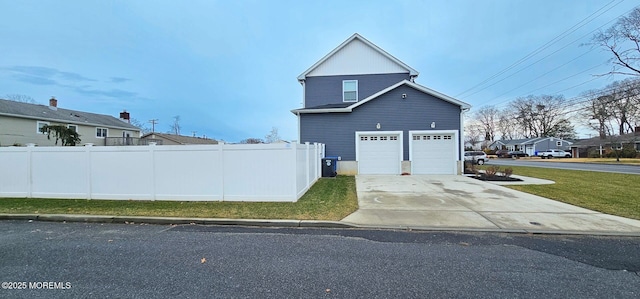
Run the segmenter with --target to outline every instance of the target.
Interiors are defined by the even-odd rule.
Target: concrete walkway
[[[458,229],[488,231],[572,233],[640,234],[640,221],[605,214],[510,189],[505,187],[463,176],[447,175],[415,175],[411,176],[373,175],[357,175],[356,179],[359,210],[343,219],[342,222],[369,227],[431,229],[454,230]],[[530,182],[543,184],[552,182],[542,180]]]

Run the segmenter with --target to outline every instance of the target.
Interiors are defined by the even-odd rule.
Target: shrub
[[[504,173],[505,178],[506,177],[510,177],[513,173],[513,169],[510,167],[506,168],[505,168],[503,173]]]
[[[498,166],[489,166],[491,167],[487,167],[485,171],[485,175],[488,177],[494,177],[499,171],[500,167]]]

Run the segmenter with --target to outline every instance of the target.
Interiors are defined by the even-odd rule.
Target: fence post
[[[32,151],[35,145],[33,144],[27,144],[28,163],[27,176],[28,197],[28,198],[32,198],[32,188],[33,190],[32,184],[33,178],[32,173],[33,169],[32,162]]]
[[[310,161],[310,144],[309,142],[305,142],[306,149],[305,152],[305,167],[306,183],[306,187],[307,189],[310,185],[310,175],[309,173],[311,168]]]
[[[87,199],[90,200],[92,199],[92,173],[91,160],[93,145],[92,143],[88,143],[86,144],[85,145],[85,163],[87,163],[86,167],[87,175],[86,187],[87,193]]]
[[[156,196],[157,192],[156,187],[157,182],[157,178],[155,164],[155,151],[156,143],[154,142],[150,142],[148,146],[149,146],[149,153],[151,162],[152,176],[152,196],[153,200],[156,200]]]
[[[314,165],[314,176],[313,180],[316,181],[319,176],[319,174],[318,170],[320,169],[320,164],[321,162],[319,156],[319,146],[317,142],[314,142],[314,153],[313,157],[312,165]]]
[[[220,172],[220,178],[221,176],[220,185],[220,193],[221,191],[220,197],[221,195],[220,201],[224,201],[225,199],[225,179],[224,162],[225,164],[224,155],[224,148],[225,142],[223,141],[218,142],[219,147],[218,152],[219,150],[219,166],[218,168]]]

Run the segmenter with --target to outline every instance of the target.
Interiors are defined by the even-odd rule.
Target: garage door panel
[[[411,138],[411,152],[412,174],[455,174],[456,156],[456,140],[453,133],[443,133],[441,134],[413,134]]]
[[[358,139],[358,166],[360,174],[399,174],[400,168],[401,140],[398,134],[361,134]]]

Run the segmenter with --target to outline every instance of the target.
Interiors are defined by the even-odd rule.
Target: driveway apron
[[[451,175],[419,175],[405,176],[383,175],[357,175],[356,181],[359,209],[341,221],[367,227],[462,229],[496,231],[529,231],[606,232],[640,234],[640,221],[605,214],[522,192],[463,176]]]

